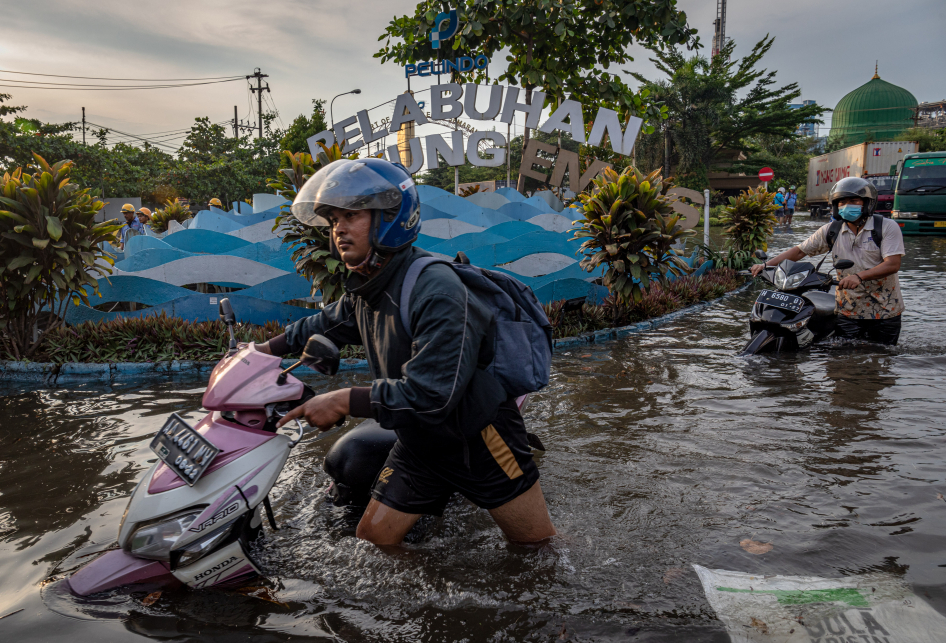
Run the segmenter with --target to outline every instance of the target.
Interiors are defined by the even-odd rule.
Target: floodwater
[[[147,445],[170,411],[199,416],[202,381],[119,382],[111,386],[71,384],[52,389],[6,390],[0,405],[0,617],[0,635],[3,641],[264,641],[728,641],[728,636],[705,599],[691,564],[761,574],[840,576],[879,571],[898,575],[935,608],[946,613],[946,500],[946,457],[944,319],[946,304],[946,238],[907,238],[902,283],[908,307],[898,348],[829,343],[795,355],[735,357],[747,338],[747,313],[755,291],[744,291],[645,334],[556,356],[552,385],[533,399],[526,422],[549,449],[537,458],[550,511],[561,535],[537,552],[508,544],[486,514],[458,498],[441,519],[423,520],[403,555],[389,556],[354,538],[355,517],[322,501],[327,480],[320,463],[334,436],[306,442],[294,452],[273,493],[279,532],[267,534],[257,553],[271,589],[263,598],[213,590],[167,592],[148,607],[133,593],[86,601],[43,598],[45,585],[112,540],[131,489],[155,459]],[[817,227],[802,217],[791,233],[778,232],[772,248],[788,247]],[[774,545],[766,555],[751,555],[738,545],[746,537]],[[318,384],[322,390],[365,380],[360,373]]]

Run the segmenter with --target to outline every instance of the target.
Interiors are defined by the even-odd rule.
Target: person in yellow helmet
[[[145,207],[141,207],[137,212],[137,218],[143,229],[151,225],[150,224],[152,214],[151,210]]]
[[[135,207],[130,203],[126,203],[121,207],[121,212],[125,220],[125,224],[120,231],[120,242],[123,249],[130,231],[134,230],[136,234],[143,234],[144,230],[143,226],[136,217],[137,211]]]
[[[219,198],[213,198],[209,201],[209,205],[214,206],[218,208],[223,209],[223,207],[222,203]]]

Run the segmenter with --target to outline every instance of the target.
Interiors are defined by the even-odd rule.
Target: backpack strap
[[[875,213],[873,216],[874,225],[871,231],[871,235],[874,242],[878,248],[882,248],[884,216]]]
[[[829,252],[832,251],[844,221],[838,220],[832,220],[825,235],[826,242],[829,247]]]
[[[432,264],[439,263],[450,265],[450,262],[436,257],[429,256],[416,259],[409,267],[402,283],[399,308],[401,325],[408,338],[413,339],[409,323],[409,300],[415,285],[422,271],[428,266]]]
[[[877,213],[873,214],[873,227],[871,231],[871,236],[873,241],[878,248],[882,247],[884,217]],[[829,225],[826,235],[826,242],[829,247],[829,251],[833,250],[834,245],[840,232],[843,221],[837,220],[833,220]]]

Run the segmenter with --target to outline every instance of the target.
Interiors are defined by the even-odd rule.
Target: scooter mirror
[[[325,337],[317,334],[312,336],[308,339],[300,360],[303,365],[327,375],[336,375],[340,364],[340,356],[339,351],[335,344]]]
[[[759,259],[763,261],[767,261],[768,259],[767,253],[760,249],[755,251],[754,256]]]
[[[219,303],[218,309],[221,320],[228,325],[236,324],[235,315],[233,309],[228,298],[222,298]]]
[[[846,259],[838,261],[834,264],[834,268],[838,270],[845,270],[850,268],[855,265],[853,261]]]

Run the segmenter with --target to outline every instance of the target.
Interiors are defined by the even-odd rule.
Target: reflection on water
[[[24,611],[0,621],[5,640],[232,640],[241,633],[257,640],[435,641],[530,640],[729,640],[704,597],[690,564],[758,573],[833,576],[880,571],[900,575],[940,609],[946,603],[945,504],[943,400],[946,239],[907,238],[902,284],[908,307],[900,347],[887,348],[829,342],[801,354],[736,358],[747,338],[746,317],[754,292],[741,293],[647,334],[556,356],[552,385],[536,397],[526,419],[550,450],[537,456],[552,516],[562,535],[552,545],[534,552],[507,544],[485,512],[457,499],[441,519],[425,519],[411,535],[409,552],[392,558],[353,537],[357,516],[323,503],[321,459],[336,436],[306,442],[295,450],[273,493],[280,532],[269,533],[256,553],[269,575],[242,593],[174,591],[145,607],[142,594],[113,593],[90,602],[60,597],[57,584],[40,589],[115,538],[119,516],[137,479],[154,459],[147,445],[170,411],[199,414],[201,383],[194,379],[8,392],[0,401],[5,422],[0,437],[0,616],[23,607]],[[816,227],[802,219],[793,232],[778,232],[772,250],[794,244]],[[743,538],[772,543],[773,550],[758,557],[739,548]],[[323,389],[364,381],[364,374],[318,384]]]

